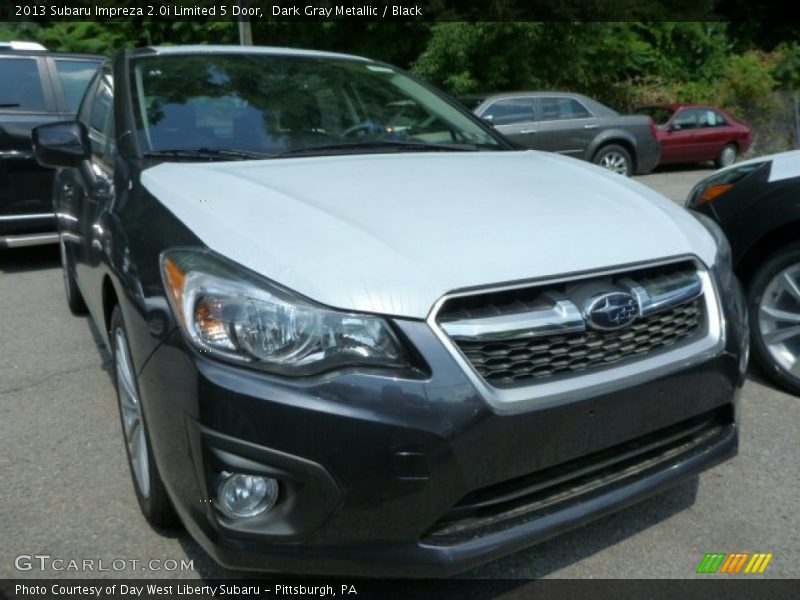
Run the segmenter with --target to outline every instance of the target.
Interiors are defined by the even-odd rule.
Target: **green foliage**
[[[486,23],[443,22],[432,25],[431,37],[425,49],[413,65],[413,72],[456,95],[477,92],[537,86],[545,81],[536,73],[537,55],[541,47],[542,32],[547,25],[542,23]]]
[[[796,91],[800,90],[800,44],[796,43],[790,44],[783,44],[778,47],[776,51],[778,58],[772,73],[779,87],[784,90],[789,90]]]
[[[673,80],[658,78],[631,81],[627,82],[628,108],[639,105],[680,102],[718,105],[726,108],[739,118],[750,114],[767,112],[774,108],[776,81],[772,74],[784,56],[778,52],[768,53],[757,51],[749,51],[742,54],[729,55],[716,78],[705,80]]]
[[[547,34],[538,54],[539,58],[538,72],[542,74],[547,88],[549,82],[554,88],[586,93],[616,107],[622,100],[619,82],[640,76],[651,71],[658,59],[652,48],[628,22],[591,22],[587,23],[548,23]]]
[[[775,54],[769,54],[758,51],[749,51],[743,54],[731,56],[724,70],[722,80],[719,86],[719,97],[720,103],[731,108],[741,116],[748,112],[756,110],[769,110],[772,106],[772,92],[775,88],[776,83],[771,73],[775,66],[776,58]]]
[[[704,21],[586,22],[553,21],[543,22],[382,22],[336,21],[314,22],[261,20],[252,22],[254,39],[257,44],[314,48],[368,56],[408,68],[454,95],[515,89],[558,89],[583,92],[624,111],[638,104],[658,102],[703,102],[720,104],[739,114],[767,106],[773,89],[800,90],[800,44],[793,26],[786,28],[790,40],[767,52],[753,48],[764,36],[764,27],[745,27],[740,24]],[[98,22],[0,23],[0,39],[37,40],[54,50],[109,54],[122,47],[193,43],[236,43],[238,34],[236,22],[153,22],[137,19],[128,22],[106,23]],[[493,0],[486,15],[507,18],[514,16],[509,0]],[[453,8],[450,16],[457,19],[461,13]],[[705,6],[710,0],[698,0],[697,6]]]
[[[715,86],[730,60],[730,46],[726,23],[704,22],[658,22],[652,23],[604,22],[492,23],[447,22],[433,25],[427,46],[414,64],[414,72],[454,94],[514,89],[559,89],[584,92],[616,107],[627,108],[639,91],[647,95],[648,87],[657,88],[662,101],[675,101],[675,93],[685,91],[706,101],[717,95]],[[733,97],[750,97],[750,92],[737,83],[731,87]],[[646,82],[643,90],[639,89],[642,81]]]
[[[39,24],[23,22],[19,23],[5,22],[0,22],[0,40],[13,40],[38,41],[38,37],[41,29]]]
[[[727,36],[727,24],[711,22],[659,22],[651,23],[631,24],[639,34],[643,42],[648,45],[654,58],[649,70],[649,75],[665,79],[682,80],[687,78],[698,81],[709,81],[719,76],[730,52],[730,42]]]
[[[93,22],[57,22],[41,29],[38,40],[48,48],[62,51],[101,54],[106,53],[111,49],[120,47],[125,44],[127,28]]]

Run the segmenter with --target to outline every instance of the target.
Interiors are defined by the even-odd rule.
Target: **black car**
[[[800,150],[749,160],[719,171],[697,184],[687,199],[687,207],[711,217],[722,227],[731,244],[735,271],[746,287],[751,328],[752,353],[762,370],[777,383],[800,396]]]
[[[80,108],[77,121],[39,126],[32,136],[39,161],[59,169],[54,188],[67,299],[73,312],[90,314],[113,356],[122,429],[136,495],[145,518],[157,526],[179,519],[210,556],[228,567],[276,571],[416,575],[452,573],[509,553],[654,494],[735,455],[738,445],[737,398],[743,379],[746,342],[743,307],[719,227],[616,175],[555,154],[516,151],[496,132],[447,96],[392,66],[364,58],[295,49],[199,46],[127,50],[99,70]]]
[[[621,115],[612,109],[593,99],[581,94],[562,92],[510,92],[488,95],[475,95],[462,98],[462,102],[482,118],[489,121],[505,136],[521,146],[536,150],[552,151],[589,161],[624,175],[643,174],[651,172],[659,162],[661,149],[654,123],[647,115]]]
[[[38,125],[73,118],[88,84],[103,59],[92,55],[58,53],[17,48],[36,47],[15,44],[0,45],[0,248],[26,246],[56,242],[58,238],[52,203],[53,170],[40,166],[34,158],[30,138],[31,130]]]

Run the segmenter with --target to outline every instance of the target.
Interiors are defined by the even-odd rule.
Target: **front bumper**
[[[177,333],[158,348],[140,373],[139,383],[158,467],[175,505],[190,533],[213,558],[230,568],[299,573],[430,576],[451,574],[518,550],[647,497],[737,453],[736,396],[742,381],[742,356],[746,343],[741,328],[731,323],[733,307],[726,307],[726,347],[720,354],[690,368],[618,391],[505,417],[493,412],[425,322],[397,321],[398,326],[431,365],[431,376],[420,378],[354,372],[290,381],[216,362],[187,348]],[[214,477],[221,469],[271,473],[280,480],[283,498],[267,519],[249,527],[225,522],[212,506]]]

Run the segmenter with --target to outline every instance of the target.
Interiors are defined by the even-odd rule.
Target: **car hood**
[[[208,163],[163,163],[142,172],[142,185],[211,249],[268,278],[321,303],[335,308],[423,319],[441,296],[454,290],[556,276],[693,253],[709,265],[715,254],[715,244],[702,226],[678,205],[633,181],[578,160],[537,152],[451,152],[354,155]]]
[[[770,174],[768,180],[770,182],[793,178],[800,177],[800,150],[795,150],[763,156],[735,163],[727,167],[720,169],[707,178],[703,180],[703,182],[722,173],[740,168],[747,165],[771,162]]]

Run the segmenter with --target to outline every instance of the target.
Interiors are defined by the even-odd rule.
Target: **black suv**
[[[79,104],[89,82],[102,61],[102,56],[54,53],[40,50],[20,50],[4,45],[0,47],[0,147],[0,248],[26,246],[55,242],[58,240],[52,204],[53,171],[39,166],[33,155],[30,139],[31,130],[38,125],[74,118]]]

